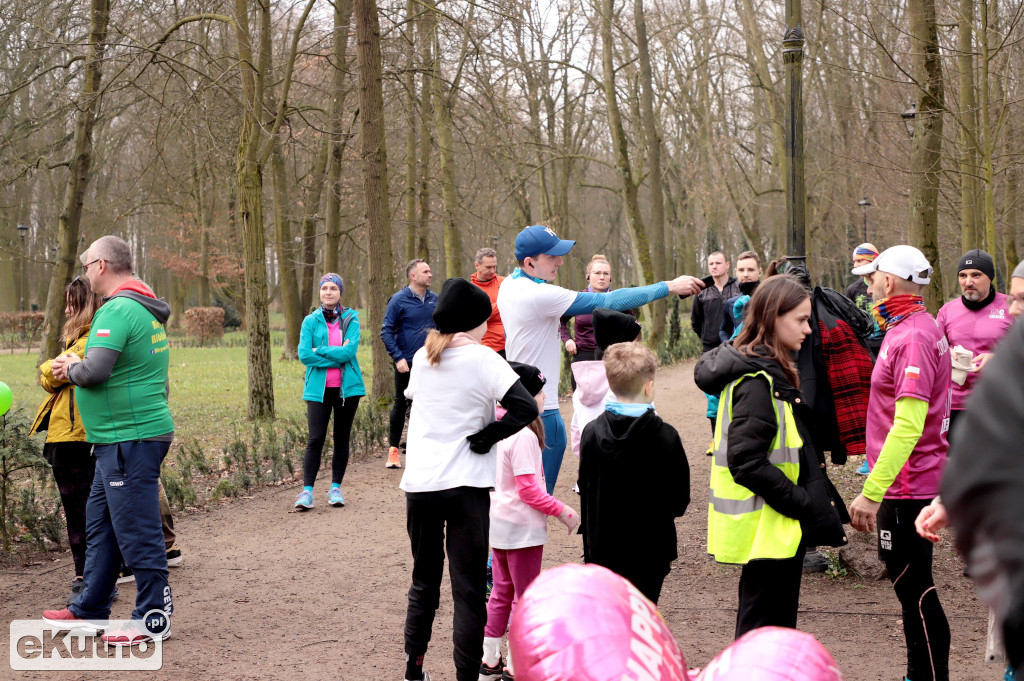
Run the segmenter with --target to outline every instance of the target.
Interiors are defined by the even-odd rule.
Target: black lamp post
[[[910,107],[900,114],[906,129],[909,137],[913,139],[914,133],[916,110],[916,103],[912,103]]]
[[[20,312],[26,312],[26,285],[25,262],[26,255],[25,250],[25,238],[29,228],[24,223],[19,223],[17,227],[21,242],[22,257],[21,264],[21,285]]]
[[[873,204],[867,197],[863,197],[858,203],[862,210],[863,220],[863,241],[868,243],[867,213],[867,211]]]

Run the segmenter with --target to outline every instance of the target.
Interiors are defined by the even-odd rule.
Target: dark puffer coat
[[[786,377],[778,363],[766,357],[750,357],[725,344],[704,354],[696,366],[695,377],[698,388],[709,394],[720,394],[728,384],[743,375],[763,371],[772,376],[775,397],[792,405],[793,413],[803,445],[800,451],[800,469],[797,484],[793,484],[780,469],[769,462],[768,456],[778,428],[777,418],[768,381],[760,376],[745,380],[734,389],[732,421],[729,426],[727,460],[735,482],[763,498],[767,504],[782,514],[800,521],[804,546],[842,546],[848,542],[843,526],[850,521],[845,504],[826,474],[824,455],[814,446],[808,421],[812,413],[799,392]]]

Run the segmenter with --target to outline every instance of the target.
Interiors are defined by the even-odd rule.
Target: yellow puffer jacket
[[[74,394],[75,385],[57,379],[52,372],[52,359],[40,365],[40,384],[51,396],[39,407],[30,434],[43,430],[47,431],[46,442],[83,442],[87,440],[85,430],[77,410]],[[81,331],[78,339],[65,348],[65,352],[72,352],[84,359],[86,341],[89,335],[90,325],[86,325]]]

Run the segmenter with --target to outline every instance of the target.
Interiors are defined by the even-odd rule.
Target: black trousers
[[[407,495],[407,526],[414,561],[405,628],[405,650],[412,660],[424,654],[430,641],[433,621],[439,602],[445,555],[447,551],[454,606],[453,628],[454,658],[457,681],[477,681],[482,651],[482,646],[487,615],[485,602],[490,500],[488,489],[463,487],[442,492]]]
[[[84,576],[86,547],[86,506],[91,490],[95,473],[95,459],[92,453],[92,444],[85,442],[44,443],[44,458],[51,464],[53,473],[60,495],[65,514],[69,545],[72,552],[76,576]]]
[[[879,557],[886,565],[889,577],[902,607],[903,624],[907,648],[907,668],[906,677],[915,681],[949,681],[948,663],[950,642],[950,628],[935,588],[932,573],[933,544],[916,533],[914,523],[919,513],[932,500],[896,500],[884,499],[877,515],[879,546]]]
[[[408,386],[413,363],[409,362],[409,372],[402,373],[395,369],[395,398],[390,416],[389,433],[389,446],[396,447],[400,446],[407,410],[411,405],[411,401],[405,397],[405,390]]]
[[[752,560],[743,566],[739,586],[739,601],[735,637],[739,637],[751,630],[765,626],[796,628],[800,588],[803,571],[803,561],[806,549],[801,545],[795,556],[787,559],[764,559]]]
[[[333,410],[334,416],[334,427],[333,431],[334,449],[332,460],[332,483],[341,483],[347,468],[350,451],[350,433],[361,396],[342,398],[340,394],[340,388],[325,388],[323,403],[307,401],[308,440],[304,456],[303,469],[304,486],[313,486],[320,467],[329,419]]]
[[[572,356],[570,363],[571,364],[581,361],[591,361],[595,360],[595,355],[596,351],[593,350],[589,351],[578,350],[576,355]],[[570,370],[571,387],[574,392],[576,388],[575,376]]]

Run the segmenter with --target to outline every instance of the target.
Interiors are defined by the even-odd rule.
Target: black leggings
[[[340,397],[340,388],[325,388],[323,403],[307,401],[308,439],[304,457],[304,486],[312,486],[319,471],[331,411],[334,410],[334,451],[332,461],[332,483],[341,483],[347,468],[349,457],[350,432],[359,402],[360,396]]]
[[[879,541],[879,557],[886,565],[889,577],[902,607],[903,624],[907,648],[907,668],[906,677],[915,681],[949,681],[948,662],[950,642],[950,629],[936,591],[932,575],[933,544],[916,533],[914,522],[919,513],[931,500],[886,500],[882,502],[877,518]]]
[[[95,472],[95,459],[91,452],[93,446],[86,442],[44,443],[44,458],[51,464],[53,473],[60,495],[65,514],[69,544],[73,557],[76,576],[84,576],[86,540],[86,507],[92,486]]]
[[[409,384],[412,363],[409,362],[410,371],[402,373],[395,369],[395,398],[390,416],[389,431],[389,447],[399,447],[401,443],[401,438],[405,422],[407,410],[411,407],[411,401],[405,397],[405,391]]]
[[[407,526],[413,557],[412,583],[408,595],[408,604],[404,635],[406,652],[410,660],[416,660],[426,653],[431,636],[434,617],[439,606],[445,556],[447,551],[452,596],[454,601],[452,631],[457,681],[477,681],[486,621],[486,571],[488,544],[490,498],[488,489],[462,487],[434,493],[407,494]]]

